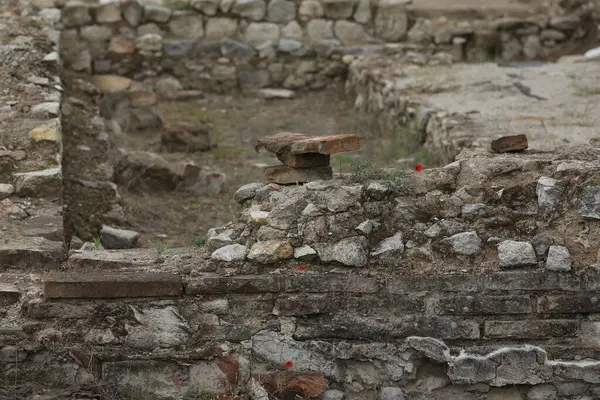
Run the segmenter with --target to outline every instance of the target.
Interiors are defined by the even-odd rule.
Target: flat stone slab
[[[55,298],[112,298],[135,297],[166,297],[181,296],[183,292],[183,284],[179,275],[170,273],[126,272],[111,273],[107,272],[83,273],[52,273],[44,276],[44,295],[46,299]]]
[[[259,96],[265,99],[289,99],[294,97],[295,93],[294,91],[286,89],[278,89],[266,88],[259,91]]]
[[[156,264],[158,253],[153,249],[128,249],[126,250],[88,250],[78,251],[70,255],[66,263],[69,267],[86,268],[102,268],[100,269],[146,267]]]
[[[341,135],[335,135],[311,138],[293,143],[291,149],[292,154],[316,153],[329,155],[344,152],[354,151],[360,149],[360,142],[358,136],[351,134],[345,134]]]
[[[360,147],[360,141],[357,135],[349,134],[322,136],[317,137],[299,133],[284,132],[271,136],[260,138],[255,148],[258,151],[265,150],[272,153],[279,154],[285,153],[298,154],[315,153],[327,155],[358,150]]]
[[[271,166],[264,169],[266,178],[271,182],[283,185],[292,184],[304,183],[321,180],[328,180],[332,179],[333,173],[331,166],[308,168],[295,168],[287,166]]]

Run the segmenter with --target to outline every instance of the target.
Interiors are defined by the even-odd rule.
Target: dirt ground
[[[387,133],[378,121],[355,112],[350,99],[344,92],[343,84],[322,91],[298,93],[292,100],[266,100],[251,96],[231,96],[211,95],[204,99],[184,103],[180,102],[162,103],[158,105],[160,112],[187,118],[197,118],[210,123],[211,133],[218,147],[207,152],[187,153],[159,153],[171,162],[193,161],[208,169],[224,172],[227,176],[227,181],[221,194],[213,197],[203,197],[177,191],[165,194],[155,193],[130,193],[120,187],[127,219],[133,229],[141,233],[141,245],[151,247],[178,247],[200,242],[208,229],[228,222],[241,211],[240,206],[232,200],[233,194],[242,184],[264,181],[262,168],[267,165],[278,165],[279,161],[271,154],[254,152],[256,138],[284,131],[291,131],[319,135],[342,133],[353,133],[360,136],[362,149],[358,152],[335,155],[332,159],[332,166],[336,172],[349,172],[354,158],[366,159],[381,167],[411,166],[414,162],[427,163],[427,154],[420,148],[417,137],[404,130]],[[160,131],[139,133],[129,133],[123,136],[118,144],[130,150],[142,150],[159,152]],[[405,160],[409,156],[414,156],[403,165],[399,161]]]

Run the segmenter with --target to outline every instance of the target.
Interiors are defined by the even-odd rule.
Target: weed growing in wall
[[[375,180],[388,182],[390,184],[390,188],[395,192],[402,195],[410,194],[410,184],[404,171],[393,169],[384,169],[373,164],[370,161],[362,159],[358,159],[351,162],[351,181],[358,183],[364,183]]]

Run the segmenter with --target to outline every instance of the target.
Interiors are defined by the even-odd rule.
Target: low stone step
[[[126,272],[150,272],[148,271],[178,273],[184,262],[182,255],[185,255],[185,262],[195,263],[198,264],[197,249],[185,248],[168,249],[162,250],[146,248],[139,248],[135,249],[109,250],[102,249],[76,250],[71,252],[64,265],[71,269],[76,268],[80,270],[92,271],[107,270]]]
[[[71,273],[50,273],[44,277],[44,295],[46,299],[61,298],[117,298],[148,297],[180,297],[183,292],[183,284],[180,276],[176,274],[157,272],[91,272],[80,273],[75,272]]]
[[[57,267],[64,258],[65,252],[63,243],[58,241],[52,241],[42,237],[25,237],[25,236],[0,243],[0,266],[4,267],[23,268]]]

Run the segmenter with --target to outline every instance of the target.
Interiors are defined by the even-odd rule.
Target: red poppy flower
[[[416,164],[415,167],[414,167],[417,172],[421,172],[423,168],[424,167],[420,164]]]
[[[307,266],[303,265],[299,265],[297,268],[300,270],[306,270],[307,268]]]
[[[289,360],[288,360],[284,362],[283,365],[285,368],[289,368],[293,366],[293,362]]]

